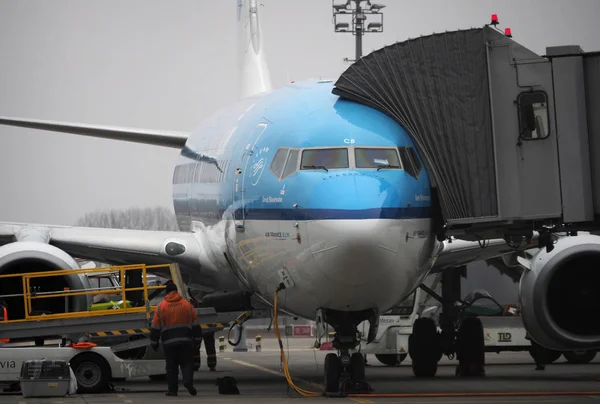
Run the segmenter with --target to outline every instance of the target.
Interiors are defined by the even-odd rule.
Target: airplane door
[[[235,174],[233,197],[234,215],[236,229],[243,231],[245,227],[245,211],[244,206],[246,202],[246,192],[248,187],[256,184],[262,175],[265,165],[265,161],[264,157],[258,158],[256,146],[267,127],[267,123],[259,123],[252,131],[248,137],[243,148],[238,157]]]

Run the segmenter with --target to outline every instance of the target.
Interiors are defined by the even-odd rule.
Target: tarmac
[[[276,403],[304,400],[312,402],[340,401],[367,404],[400,402],[426,404],[443,403],[448,404],[471,403],[587,403],[600,402],[600,355],[593,363],[586,365],[567,365],[562,358],[542,371],[536,371],[533,361],[527,352],[505,352],[498,354],[486,354],[486,377],[471,379],[458,378],[454,376],[456,360],[442,359],[436,377],[432,379],[418,379],[413,376],[409,356],[399,367],[388,367],[380,364],[373,355],[368,355],[366,375],[375,394],[363,397],[331,398],[324,397],[304,398],[289,387],[283,374],[277,340],[263,337],[261,352],[256,352],[254,340],[248,340],[248,352],[232,352],[232,347],[228,345],[225,351],[218,354],[217,372],[209,372],[206,367],[206,359],[203,352],[201,369],[195,373],[195,385],[198,390],[198,396],[192,398],[181,384],[178,397],[165,397],[166,382],[153,382],[144,377],[114,383],[114,391],[104,394],[70,396],[63,398],[24,398],[20,395],[0,395],[0,404],[19,404],[49,403],[56,404],[91,404],[110,403],[137,404],[209,402],[214,403],[246,402],[253,403]],[[284,338],[283,343],[290,367],[290,373],[298,387],[319,393],[323,391],[323,366],[325,354],[332,351],[312,350],[313,338]],[[224,376],[233,376],[237,381],[240,395],[219,395],[215,379]],[[403,394],[405,397],[382,397],[377,394]]]

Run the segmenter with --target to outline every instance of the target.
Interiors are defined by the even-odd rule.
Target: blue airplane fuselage
[[[243,287],[271,302],[276,288],[286,278],[289,286],[281,300],[283,308],[302,317],[312,318],[318,308],[354,311],[373,308],[384,312],[408,295],[429,270],[436,241],[431,231],[431,194],[428,176],[409,136],[399,124],[380,111],[333,95],[331,81],[307,81],[290,85],[246,99],[218,112],[199,127],[189,139],[180,156],[173,178],[173,199],[180,230],[187,231],[202,228],[223,228],[224,240],[217,240],[208,247],[215,256],[225,257],[231,273]]]

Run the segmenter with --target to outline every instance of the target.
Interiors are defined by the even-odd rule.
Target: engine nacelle
[[[32,241],[18,241],[0,247],[0,275],[28,273],[69,269],[79,269],[78,265],[70,255],[56,247],[42,242]],[[13,278],[3,278],[0,282],[0,296],[8,296],[3,298],[8,307],[8,316],[10,320],[23,319],[25,312],[23,296],[23,284],[20,276]],[[61,291],[68,286],[71,290],[91,288],[88,278],[82,275],[70,275],[62,277],[57,277],[31,278],[31,286],[37,288],[40,292]],[[36,312],[65,313],[65,298],[60,298],[52,298],[36,299],[32,301],[32,311]],[[69,296],[68,307],[69,311],[83,311],[88,310],[91,304],[91,296]]]
[[[533,340],[543,347],[560,351],[594,349],[600,348],[600,236],[582,235],[575,237],[566,237],[559,239],[549,254],[544,247],[530,260],[530,268],[525,270],[520,281],[520,299],[523,321],[528,333]]]

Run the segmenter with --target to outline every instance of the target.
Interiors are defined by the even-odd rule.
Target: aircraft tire
[[[365,381],[366,376],[365,373],[365,364],[363,355],[359,353],[353,353],[350,359],[350,366],[351,380],[354,382],[360,382]]]
[[[440,348],[441,349],[435,323],[432,318],[418,318],[413,325],[413,332],[409,337],[409,354],[411,358],[413,372],[416,377],[434,377],[437,372],[439,357]]]
[[[459,363],[456,369],[456,375],[461,377],[478,376],[485,376],[485,345],[483,327],[480,319],[475,317],[470,317],[463,320],[459,328],[456,345],[456,352]]]
[[[325,389],[327,393],[335,393],[339,392],[341,371],[341,364],[337,354],[333,353],[328,353],[325,358],[324,368],[325,374]]]
[[[383,364],[387,366],[393,367],[398,366],[406,359],[407,355],[408,354],[376,354],[375,356],[378,361]]]
[[[563,352],[563,355],[569,364],[587,364],[593,360],[597,356],[597,351],[593,350],[585,350],[581,351],[569,351]]]

